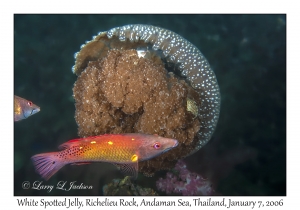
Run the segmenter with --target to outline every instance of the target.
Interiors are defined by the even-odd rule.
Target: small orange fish
[[[73,164],[77,165],[94,162],[109,162],[114,164],[124,173],[136,178],[138,171],[138,162],[150,159],[167,151],[177,146],[178,145],[178,141],[174,139],[166,138],[156,135],[151,135],[135,133],[129,133],[127,134],[108,134],[78,139],[71,140],[59,146],[62,151],[39,154],[36,155],[31,158],[35,166],[37,172],[46,180],[47,180],[66,164]]]
[[[32,103],[32,102],[22,98],[15,95],[14,96],[14,121],[17,121],[28,118],[30,116],[40,111],[40,107]]]

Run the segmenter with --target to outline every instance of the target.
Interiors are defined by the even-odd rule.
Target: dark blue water
[[[39,153],[57,150],[57,146],[66,141],[77,137],[77,126],[74,118],[75,108],[72,96],[72,87],[77,78],[71,71],[74,61],[74,53],[80,50],[80,46],[99,32],[118,26],[137,23],[150,24],[169,29],[184,37],[200,49],[215,71],[219,84],[222,98],[220,119],[213,137],[209,143],[199,151],[185,160],[191,171],[201,174],[211,180],[216,191],[222,195],[286,195],[286,23],[286,15],[14,15],[14,93],[24,98],[29,99],[41,107],[40,113],[14,124],[14,195],[102,195],[102,186],[110,182],[114,178],[122,178],[122,174],[109,164],[100,163],[82,166],[66,166],[46,183],[34,170],[30,157]],[[32,183],[42,180],[43,184],[54,185],[61,181],[82,183],[93,186],[93,190],[53,190],[49,193],[45,190],[23,189],[21,184],[25,181]],[[162,172],[151,178],[140,176],[136,183],[144,187],[155,187],[155,182],[159,176],[165,176]]]

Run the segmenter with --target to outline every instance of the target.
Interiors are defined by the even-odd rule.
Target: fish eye
[[[26,103],[30,106],[32,106],[32,103],[33,102],[29,101]]]
[[[156,149],[159,149],[160,148],[160,144],[157,142],[152,146]]]

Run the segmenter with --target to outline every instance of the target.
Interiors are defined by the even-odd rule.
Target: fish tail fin
[[[35,167],[36,172],[39,174],[46,180],[50,179],[50,178],[67,163],[63,162],[57,158],[57,152],[51,152],[49,153],[44,153],[35,155],[31,157],[32,160]]]

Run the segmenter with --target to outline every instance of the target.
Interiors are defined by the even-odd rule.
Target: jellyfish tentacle
[[[104,44],[100,51],[90,53],[94,53],[89,56],[95,60],[96,60],[98,55],[102,55],[102,51],[105,51],[106,47],[113,49],[137,49],[137,47],[148,48],[149,45],[153,51],[163,51],[158,55],[163,55],[166,62],[176,66],[182,77],[184,77],[199,94],[201,103],[200,102],[198,115],[201,120],[201,124],[200,129],[197,135],[200,140],[191,154],[197,151],[209,141],[216,127],[218,121],[220,110],[220,92],[216,76],[205,57],[199,50],[198,48],[181,36],[169,30],[151,25],[135,24],[112,28],[105,32],[101,32],[91,41],[86,43],[86,45],[101,45],[102,41]],[[80,53],[75,54],[77,64],[73,68],[73,73],[80,74],[87,62],[80,57]],[[81,46],[83,50],[85,45]]]
[[[155,50],[161,49],[166,54],[170,57],[172,57],[172,62],[177,63],[181,63],[178,68],[182,71],[184,71],[193,88],[201,90],[203,92],[203,96],[201,99],[201,104],[199,108],[199,113],[202,118],[202,122],[200,132],[198,134],[202,140],[199,145],[195,150],[196,151],[211,138],[217,124],[220,110],[220,91],[215,74],[208,63],[206,59],[203,55],[195,46],[185,39],[177,34],[168,30],[158,27],[147,25],[127,25],[125,26],[115,28],[108,31],[109,37],[115,36],[119,36],[120,40],[124,41],[131,38],[132,34],[140,36],[140,40],[153,44],[152,48]],[[170,58],[168,62],[171,62]]]

